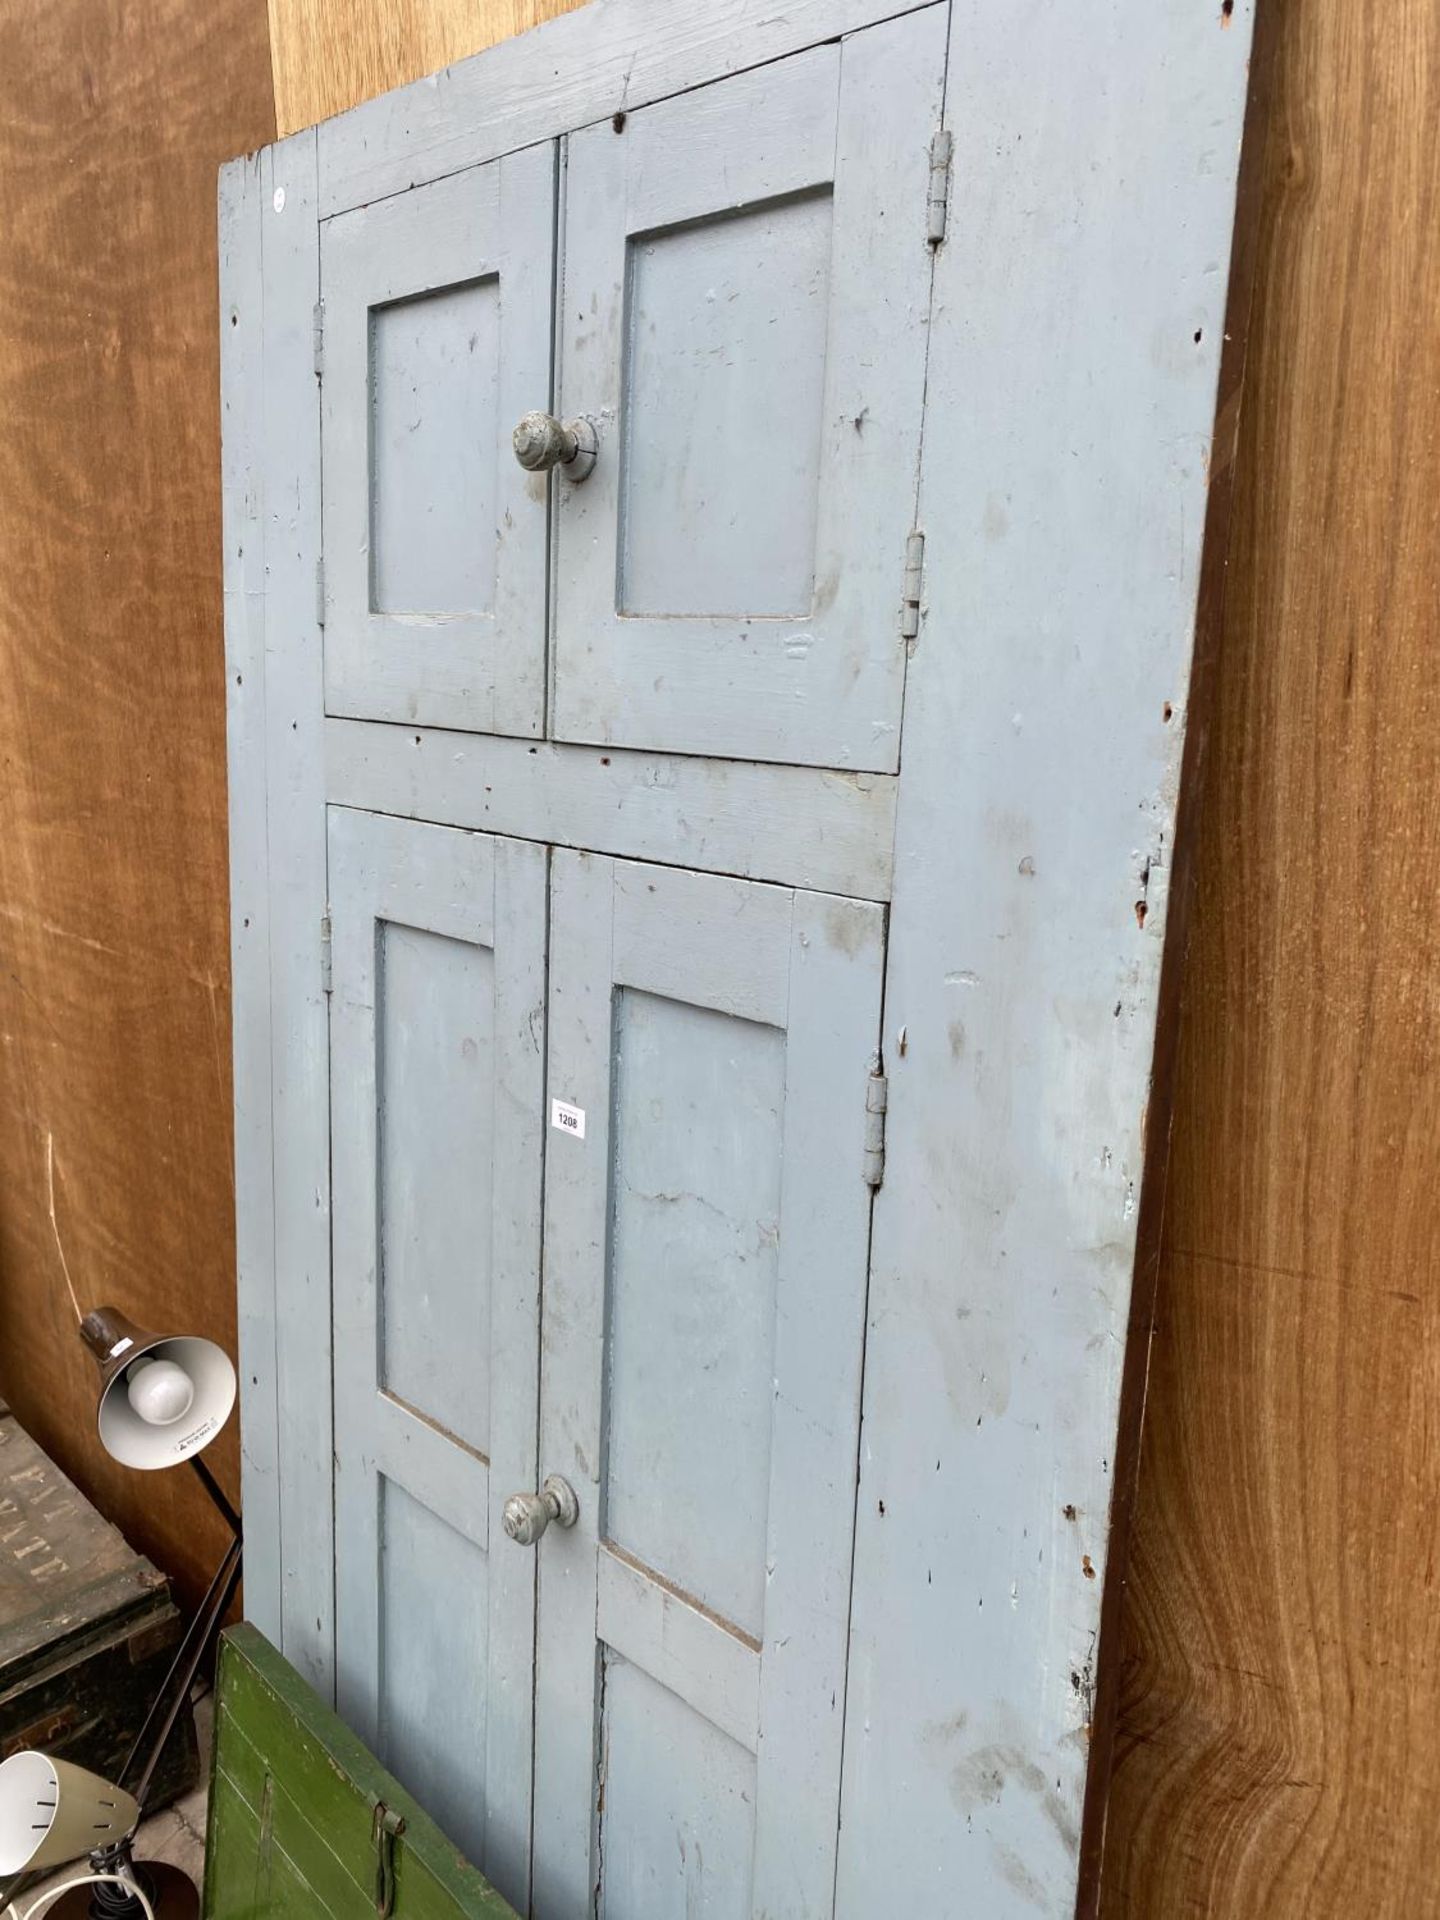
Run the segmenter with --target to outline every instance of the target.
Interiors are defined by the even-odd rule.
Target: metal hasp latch
[[[524,1492],[514,1494],[507,1499],[502,1513],[502,1525],[509,1538],[522,1546],[535,1545],[552,1522],[565,1529],[574,1527],[579,1515],[578,1499],[571,1485],[561,1476],[552,1475],[546,1478],[540,1494]]]
[[[382,1800],[374,1803],[372,1827],[372,1841],[376,1854],[375,1908],[379,1920],[389,1920],[394,1908],[395,1892],[395,1868],[394,1864],[395,1842],[405,1831],[406,1823],[404,1817],[388,1808]]]
[[[513,431],[512,442],[517,462],[528,471],[539,472],[557,468],[571,483],[579,483],[589,476],[594,467],[598,443],[593,423],[582,416],[563,423],[542,410],[524,414]]]

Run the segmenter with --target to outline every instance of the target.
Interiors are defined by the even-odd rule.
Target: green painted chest
[[[403,1920],[517,1920],[513,1911],[256,1629],[245,1624],[223,1636],[218,1666],[214,1772],[210,1807],[204,1909],[207,1920],[362,1920],[368,1913]]]

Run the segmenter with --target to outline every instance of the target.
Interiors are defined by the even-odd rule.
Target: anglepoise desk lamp
[[[113,1784],[36,1751],[21,1752],[0,1765],[0,1876],[22,1876],[88,1853],[92,1871],[112,1879],[74,1888],[48,1910],[58,1920],[143,1920],[144,1908],[123,1882],[139,1883],[159,1920],[199,1920],[199,1893],[186,1874],[164,1862],[134,1862],[133,1843],[160,1758],[239,1582],[242,1554],[240,1518],[200,1456],[226,1423],[237,1397],[234,1367],[220,1346],[201,1338],[150,1335],[108,1306],[86,1315],[79,1330],[101,1373],[96,1419],[100,1440],[113,1459],[139,1470],[157,1470],[183,1463],[190,1465],[231,1530],[232,1540],[182,1641],[148,1715]]]

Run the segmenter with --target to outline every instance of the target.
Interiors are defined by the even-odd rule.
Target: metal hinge
[[[878,1189],[883,1184],[886,1143],[886,1118],[888,1102],[888,1080],[878,1059],[867,1078],[865,1117],[864,1156],[864,1178],[871,1189]]]
[[[901,617],[901,637],[908,642],[918,638],[924,571],[925,534],[916,529],[907,537]]]
[[[315,568],[316,584],[316,622],[322,629],[326,622],[326,590],[324,558],[317,557]]]
[[[320,925],[321,967],[322,990],[327,996],[332,992],[333,978],[332,953],[332,921],[328,910],[322,917]]]
[[[323,376],[324,338],[324,301],[316,301],[313,310],[313,367],[317,377]]]
[[[948,217],[953,137],[948,130],[940,130],[933,136],[931,144],[927,198],[927,239],[930,245],[937,246],[945,239]]]

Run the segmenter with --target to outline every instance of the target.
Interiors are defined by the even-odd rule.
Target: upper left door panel
[[[527,475],[514,459],[509,436],[521,413],[550,404],[556,149],[549,142],[330,219],[321,226],[323,520],[326,711],[338,715],[537,737],[545,724],[547,519],[544,476]]]

